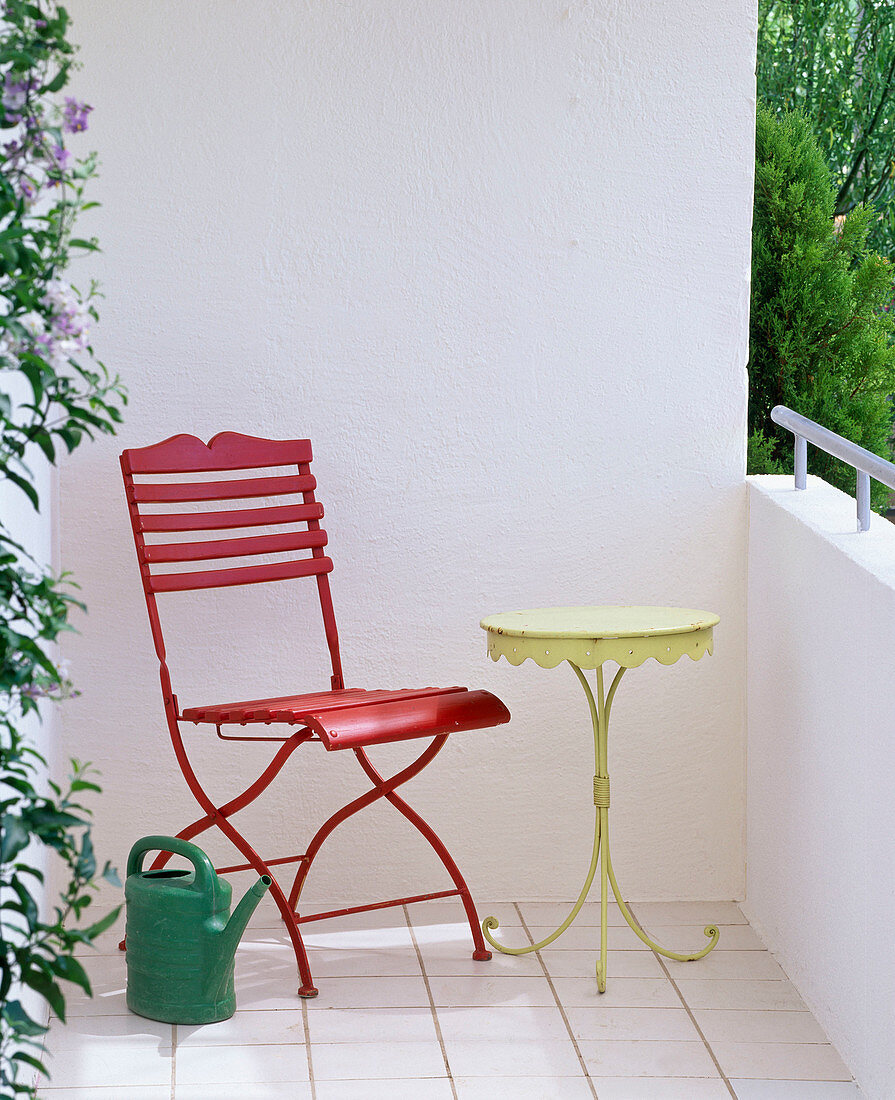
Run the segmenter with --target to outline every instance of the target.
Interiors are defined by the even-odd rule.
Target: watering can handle
[[[143,856],[150,851],[167,851],[184,857],[191,862],[196,872],[193,888],[203,892],[213,890],[217,875],[207,854],[194,844],[176,837],[159,835],[151,835],[138,840],[130,850],[127,866],[127,876],[142,872]]]

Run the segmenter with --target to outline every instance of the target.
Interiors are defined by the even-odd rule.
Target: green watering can
[[[272,882],[265,874],[249,890],[230,917],[231,885],[218,877],[208,856],[197,846],[172,836],[147,836],[136,842],[129,853],[125,887],[126,913],[127,1006],[132,1011],[149,1019],[182,1024],[203,1024],[225,1020],[235,1013],[234,966],[235,949],[254,910]],[[168,851],[189,859],[193,870],[141,870],[145,852]]]

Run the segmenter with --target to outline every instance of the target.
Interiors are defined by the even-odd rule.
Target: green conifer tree
[[[833,218],[836,193],[831,175],[808,121],[796,111],[778,118],[766,107],[758,107],[756,136],[756,169],[753,235],[749,378],[749,473],[768,473],[792,469],[792,436],[773,425],[768,416],[773,405],[784,404],[883,457],[891,458],[892,395],[895,391],[895,348],[890,341],[894,321],[890,314],[892,271],[889,261],[867,249],[868,230],[876,211],[860,206],[841,218]],[[808,469],[851,494],[855,492],[853,469],[812,448]],[[874,503],[883,504],[888,492],[875,484]]]

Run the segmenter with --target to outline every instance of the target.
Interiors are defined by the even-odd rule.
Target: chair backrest
[[[179,434],[152,446],[125,450],[120,457],[134,537],[156,650],[164,666],[164,649],[155,598],[160,593],[253,584],[312,576],[316,578],[333,672],[332,687],[343,687],[337,633],[328,578],[334,564],[323,552],[328,537],[320,525],[324,507],[313,497],[317,479],[309,472],[312,453],[310,440],[271,440],[224,431],[205,443],[193,435]],[[278,559],[237,565],[230,559],[249,559],[261,555]],[[252,532],[238,537],[220,537],[220,533],[239,530]],[[286,468],[288,473],[269,474],[273,467]]]

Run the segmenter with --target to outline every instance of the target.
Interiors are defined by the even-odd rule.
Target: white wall
[[[94,105],[90,136],[101,154],[100,209],[88,221],[105,250],[95,267],[107,293],[97,348],[127,380],[133,397],[120,438],[80,451],[63,476],[64,561],[83,583],[90,628],[67,648],[85,695],[66,711],[66,739],[103,766],[106,786],[97,847],[122,862],[131,841],[149,831],[175,830],[196,815],[166,741],[153,657],[117,467],[116,452],[186,430],[205,438],[222,429],[312,440],[336,569],[332,578],[348,679],[361,687],[460,682],[497,691],[515,715],[510,727],[459,736],[406,792],[448,840],[480,895],[573,897],[590,857],[592,761],[586,707],[572,672],[491,665],[477,620],[491,611],[575,603],[647,602],[704,607],[723,615],[712,661],[642,668],[628,678],[616,706],[612,752],[615,867],[632,897],[736,896],[743,890],[744,436],[753,126],[753,4],[659,3],[623,4],[503,0],[270,3],[74,0],[71,10],[84,64],[72,88]],[[325,686],[322,638],[305,585],[223,596],[234,612],[205,619],[208,599],[170,598],[169,628],[187,641],[172,657],[182,704]],[[358,899],[443,885],[443,875],[403,822],[378,807],[334,837],[308,893]],[[309,823],[365,787],[353,759],[301,749],[287,781],[243,818],[249,836],[273,835],[268,855],[299,850]],[[216,793],[259,767],[267,752],[219,745],[210,733],[195,737],[197,766]],[[376,756],[395,765],[409,756],[406,745]]]
[[[895,1018],[891,1006],[895,983],[895,936],[892,925],[892,887],[895,880],[895,814],[891,797],[895,776],[895,728],[891,699],[895,610],[895,527],[875,516],[869,533],[856,533],[855,500],[813,477],[807,491],[795,492],[791,478],[749,478],[750,516],[748,618],[748,863],[746,912],[823,1025],[870,1100],[885,1100],[895,1094]]]

